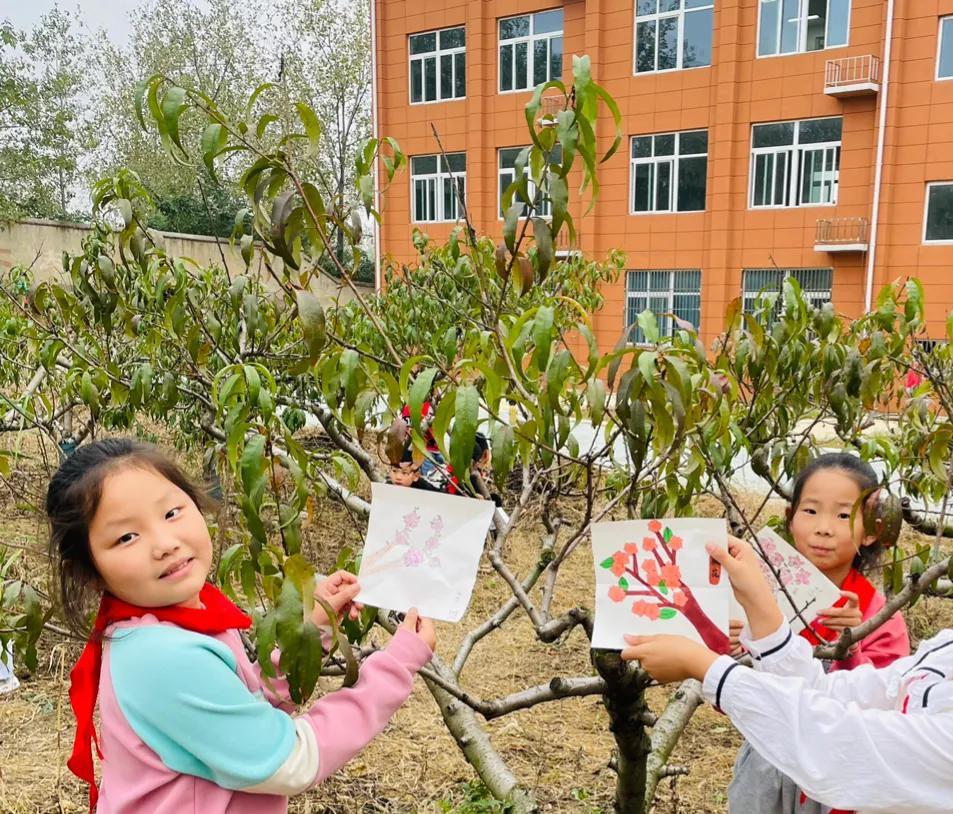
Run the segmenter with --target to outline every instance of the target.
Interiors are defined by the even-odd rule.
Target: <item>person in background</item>
[[[425,491],[436,492],[442,491],[423,478],[421,472],[421,464],[414,461],[413,450],[408,447],[399,463],[390,467],[389,477],[390,483],[397,486],[413,488]]]

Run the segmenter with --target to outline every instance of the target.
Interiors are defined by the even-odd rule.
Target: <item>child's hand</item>
[[[682,636],[672,635],[660,635],[642,636],[626,635],[625,640],[630,646],[622,650],[621,657],[626,660],[638,660],[642,668],[661,684],[692,678],[702,680],[713,662],[717,659],[718,655],[703,645]]]
[[[727,572],[736,598],[745,608],[752,601],[763,602],[766,596],[773,598],[773,594],[765,579],[758,561],[758,555],[748,543],[729,534],[727,550],[711,543],[705,546],[709,555],[719,562]]]
[[[436,635],[434,623],[431,619],[420,616],[416,608],[412,608],[406,612],[404,620],[399,627],[408,630],[421,638],[432,651],[435,650],[436,642]]]
[[[859,605],[859,598],[857,594],[849,591],[840,591],[841,595],[847,599],[847,603],[842,607],[830,607],[819,612],[818,617],[822,624],[833,631],[839,631],[859,625],[863,620]]]
[[[352,621],[357,619],[363,609],[363,605],[353,601],[360,590],[360,586],[355,575],[343,570],[339,570],[317,584],[314,591],[314,597],[327,603],[337,613],[337,621],[341,621],[346,613]],[[330,624],[327,613],[321,605],[316,603],[312,612],[311,621],[318,627],[325,627]]]
[[[734,657],[740,655],[744,650],[740,643],[740,635],[744,625],[743,620],[733,619],[729,619],[729,637],[731,648],[730,654]]]
[[[710,556],[719,562],[727,572],[736,597],[745,610],[754,639],[758,639],[775,632],[785,619],[775,600],[773,593],[764,576],[760,567],[758,554],[746,542],[729,535],[727,550],[713,544],[707,544],[706,549]]]

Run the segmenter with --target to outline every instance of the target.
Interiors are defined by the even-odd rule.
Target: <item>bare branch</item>
[[[647,811],[651,808],[659,781],[666,776],[667,761],[694,712],[703,701],[702,684],[694,679],[688,679],[681,684],[672,696],[667,706],[652,728],[651,741],[651,751],[648,757],[646,767],[645,804]]]

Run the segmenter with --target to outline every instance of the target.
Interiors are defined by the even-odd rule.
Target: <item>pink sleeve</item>
[[[361,751],[386,725],[395,712],[411,693],[414,674],[432,658],[432,652],[420,637],[409,631],[401,629],[395,635],[387,647],[369,657],[361,666],[359,679],[354,686],[331,693],[315,702],[298,720],[307,720],[314,732],[318,746],[319,764],[315,783],[321,782]]]
[[[856,653],[834,664],[837,670],[851,670],[863,664],[870,664],[878,669],[888,666],[896,660],[910,655],[909,637],[905,621],[902,615],[898,612],[879,628],[860,642]],[[879,611],[885,604],[885,597],[878,592],[870,604],[864,616],[865,621]]]

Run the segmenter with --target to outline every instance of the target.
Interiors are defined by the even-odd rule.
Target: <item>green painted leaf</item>
[[[629,584],[626,578],[624,576],[619,579],[618,585],[621,589],[627,592],[629,588]]]
[[[614,565],[614,559],[611,557],[604,559],[600,564],[600,568],[609,569]]]
[[[660,618],[664,620],[669,620],[673,618],[677,615],[677,611],[672,608],[665,608],[660,611]]]

